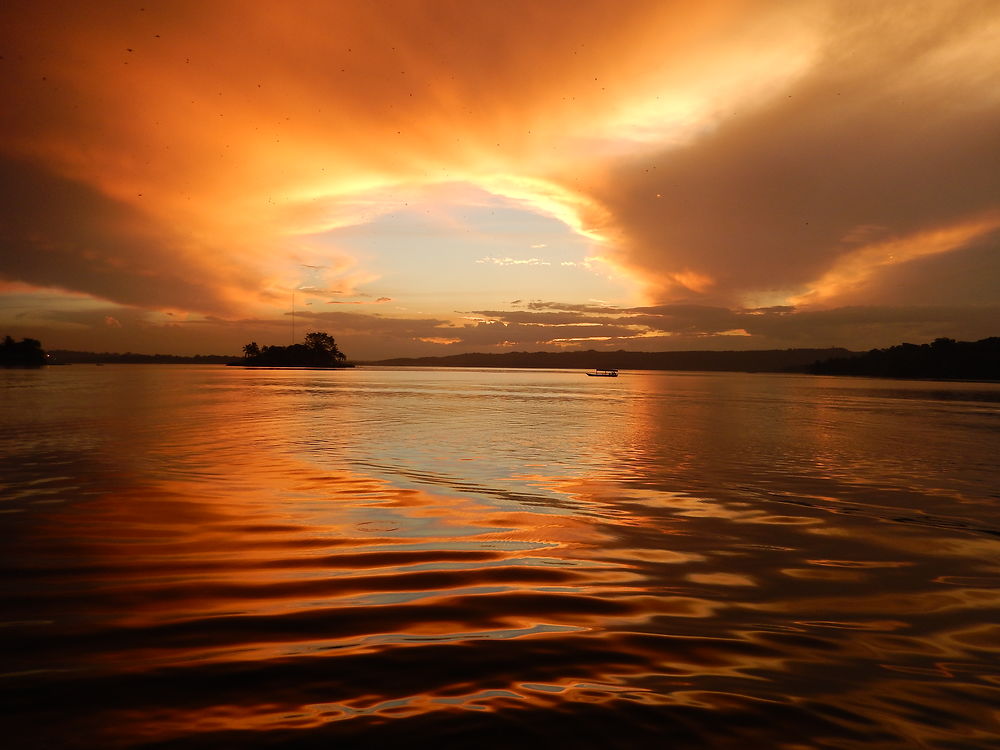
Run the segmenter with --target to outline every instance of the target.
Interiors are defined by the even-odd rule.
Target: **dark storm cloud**
[[[180,249],[190,242],[149,221],[138,209],[107,197],[83,183],[63,178],[24,162],[0,159],[0,195],[4,196],[0,212],[0,277],[43,287],[83,290],[113,302],[144,307],[166,307],[211,312],[226,312],[232,309],[218,280],[218,271],[200,261],[194,253],[186,254]]]
[[[647,282],[655,299],[676,298],[688,273],[693,281],[689,288],[722,302],[737,302],[744,293],[785,292],[809,286],[864,244],[960,224],[986,216],[984,228],[997,221],[988,215],[1000,208],[1000,102],[996,81],[1000,52],[995,36],[999,8],[993,3],[832,3],[817,58],[799,81],[748,114],[726,118],[684,147],[663,149],[621,161],[606,177],[597,195],[609,208],[623,239],[617,258]],[[869,288],[868,303],[877,304],[882,288]],[[893,283],[887,273],[879,286]]]

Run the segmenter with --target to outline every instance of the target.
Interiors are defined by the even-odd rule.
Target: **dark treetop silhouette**
[[[33,339],[25,338],[18,342],[8,335],[0,345],[0,367],[40,367],[46,364],[46,356],[41,347],[40,341]]]
[[[856,375],[874,377],[989,380],[1000,380],[1000,337],[992,337],[973,342],[963,342],[948,338],[939,338],[929,344],[918,345],[906,343],[885,349],[875,349],[854,357],[829,359],[817,362],[804,370],[814,374],[841,375]]]
[[[346,356],[337,346],[334,338],[325,332],[312,332],[305,335],[304,343],[287,346],[269,346],[259,347],[256,342],[251,342],[243,347],[244,359],[229,364],[243,366],[268,367],[318,367],[327,368],[354,367],[345,362]]]

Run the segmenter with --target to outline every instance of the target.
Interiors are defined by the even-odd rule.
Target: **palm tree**
[[[251,342],[243,347],[244,358],[252,358],[260,355],[260,348],[256,342]]]

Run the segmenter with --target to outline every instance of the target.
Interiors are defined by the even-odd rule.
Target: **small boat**
[[[618,377],[619,371],[615,368],[609,368],[603,369],[599,368],[592,372],[587,372],[586,375],[592,377]]]

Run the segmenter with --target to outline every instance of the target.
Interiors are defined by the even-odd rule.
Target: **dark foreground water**
[[[562,371],[360,369],[352,371],[250,371],[218,367],[77,365],[37,372],[0,371],[0,598],[0,741],[8,748],[504,747],[870,749],[1000,748],[1000,386],[733,374],[628,373],[613,381]]]

